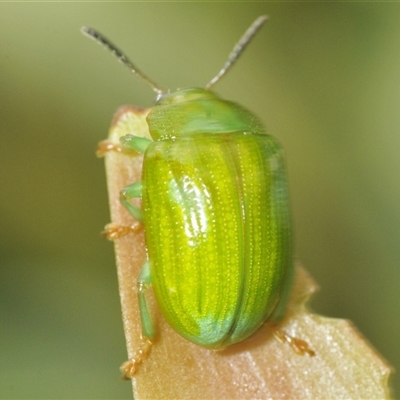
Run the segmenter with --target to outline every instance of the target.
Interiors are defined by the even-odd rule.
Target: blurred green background
[[[295,225],[297,257],[315,277],[322,289],[312,302],[313,309],[326,315],[351,319],[381,354],[400,370],[400,294],[400,3],[99,3],[0,3],[0,188],[1,239],[0,244],[0,398],[131,398],[131,386],[120,381],[118,367],[126,358],[112,245],[98,235],[109,218],[103,162],[94,156],[95,143],[105,138],[113,113],[123,103],[146,107],[152,105],[153,93],[99,47],[78,33],[82,25],[94,26],[127,52],[139,67],[163,87],[203,86],[220,69],[233,45],[255,17],[266,12],[272,17],[230,74],[214,88],[221,96],[238,102],[257,113],[286,149]],[[391,380],[400,394],[399,378]]]

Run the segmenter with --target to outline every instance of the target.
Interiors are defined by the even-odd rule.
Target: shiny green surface
[[[264,133],[264,128],[258,119],[251,113],[239,105],[235,103],[221,99],[211,91],[198,88],[188,88],[163,96],[154,108],[147,118],[153,139],[157,140],[195,133],[199,132],[213,134],[225,133],[238,131],[258,133]]]
[[[212,348],[221,348],[244,339],[254,332],[271,314],[280,300],[292,268],[291,258],[290,231],[287,189],[281,149],[271,136],[238,132],[231,134],[190,134],[175,140],[163,140],[150,145],[145,155],[143,175],[142,205],[152,280],[159,306],[170,325],[181,335],[198,344]]]
[[[398,284],[400,280],[400,156],[399,114],[400,96],[400,2],[367,3],[221,2],[162,3],[158,2],[56,3],[3,2],[0,6],[0,29],[2,38],[1,91],[1,185],[0,214],[2,230],[0,245],[1,301],[1,327],[0,394],[2,398],[132,398],[130,385],[120,382],[118,367],[126,356],[120,313],[113,247],[97,234],[109,220],[103,161],[93,156],[95,144],[106,137],[112,114],[121,105],[153,106],[153,94],[112,58],[79,33],[81,25],[94,26],[109,36],[147,73],[165,87],[203,86],[217,71],[233,44],[254,17],[267,12],[271,19],[232,72],[215,89],[222,96],[239,102],[262,118],[267,129],[284,145],[287,163],[295,234],[295,254],[322,287],[311,306],[320,314],[350,319],[378,350],[400,371],[400,332]],[[400,393],[399,372],[392,379]]]

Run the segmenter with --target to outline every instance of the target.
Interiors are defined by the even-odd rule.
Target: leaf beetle
[[[138,297],[144,343],[135,359],[128,361],[122,368],[127,377],[132,377],[138,365],[148,353],[156,333],[145,299],[145,290],[152,285],[158,305],[166,320],[177,333],[193,343],[211,349],[219,350],[248,338],[268,320],[278,321],[282,317],[291,287],[293,272],[291,222],[287,181],[282,148],[265,130],[258,118],[238,104],[222,99],[209,90],[231,67],[266,20],[266,15],[255,20],[233,49],[222,69],[205,87],[180,89],[174,92],[164,91],[146,76],[115,46],[97,31],[84,27],[82,32],[109,50],[134,73],[150,85],[157,95],[156,103],[146,118],[152,140],[130,134],[121,138],[121,151],[144,153],[142,181],[135,182],[121,190],[121,202],[135,219],[143,223],[148,259],[144,264],[138,278]],[[136,207],[129,202],[134,198],[141,198],[141,208]]]

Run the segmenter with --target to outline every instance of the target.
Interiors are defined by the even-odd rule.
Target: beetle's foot
[[[136,151],[136,150],[123,146],[119,143],[114,143],[108,140],[104,140],[99,142],[96,150],[96,154],[99,158],[103,156],[107,153],[111,151],[122,153],[129,155],[136,155],[141,154]]]
[[[305,341],[301,339],[291,336],[282,330],[275,330],[274,335],[279,342],[284,342],[288,343],[297,354],[302,355],[307,354],[310,356],[315,356],[315,351],[310,348],[308,343]]]
[[[107,152],[111,151],[122,152],[122,146],[118,143],[114,143],[107,140],[105,140],[99,142],[96,150],[96,154],[99,158],[100,157],[104,156]]]
[[[115,240],[121,237],[131,233],[136,233],[143,229],[143,224],[138,222],[129,226],[125,226],[112,223],[106,225],[104,231],[101,232],[102,236],[103,236],[109,240]]]
[[[148,355],[151,349],[153,343],[147,338],[141,336],[141,343],[138,349],[132,358],[121,365],[120,370],[122,373],[122,379],[127,380],[132,379],[137,372],[139,366],[142,362]]]

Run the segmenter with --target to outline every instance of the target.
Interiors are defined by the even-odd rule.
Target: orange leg
[[[288,343],[297,354],[302,355],[306,354],[306,353],[310,356],[315,356],[315,352],[310,348],[308,343],[305,341],[301,339],[291,336],[285,332],[281,330],[278,330],[274,332],[274,334],[275,338],[279,341]]]
[[[131,233],[136,233],[143,229],[143,224],[138,222],[135,223],[129,226],[125,226],[112,223],[110,223],[105,226],[104,231],[101,232],[102,236],[103,236],[109,240],[115,240],[121,237]]]
[[[138,369],[139,364],[147,357],[151,349],[152,343],[148,338],[140,337],[142,342],[132,358],[121,365],[120,370],[122,373],[122,379],[127,380],[131,379],[136,373]]]

